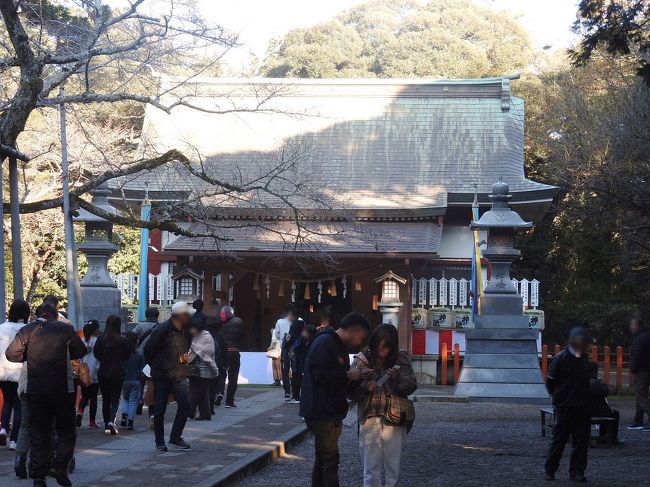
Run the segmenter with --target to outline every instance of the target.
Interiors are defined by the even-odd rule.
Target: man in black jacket
[[[12,362],[27,362],[27,395],[30,409],[29,428],[30,452],[30,477],[34,479],[34,487],[45,487],[45,475],[52,475],[62,487],[72,485],[67,474],[67,467],[73,456],[76,439],[75,400],[74,387],[72,379],[70,360],[80,359],[88,352],[86,347],[71,325],[58,321],[58,310],[48,303],[41,305],[39,320],[22,327],[6,350],[6,358]],[[48,473],[52,453],[51,432],[54,426],[57,436],[56,452],[52,467]]]
[[[584,475],[587,465],[587,457],[590,438],[591,413],[590,408],[591,399],[590,382],[592,373],[590,362],[586,354],[588,347],[592,342],[591,336],[585,328],[578,327],[571,329],[568,346],[554,357],[548,369],[547,388],[552,395],[555,412],[555,422],[550,450],[545,464],[546,480],[554,480],[567,441],[572,437],[572,448],[569,471],[571,480],[577,482],[587,482]]]
[[[154,385],[155,400],[154,413],[154,428],[156,448],[161,451],[167,451],[164,434],[164,419],[169,396],[172,395],[177,404],[177,411],[171,430],[169,442],[178,448],[187,449],[191,447],[182,439],[182,433],[186,423],[190,409],[188,383],[187,379],[188,373],[188,354],[190,343],[189,336],[186,330],[191,321],[194,310],[188,303],[178,302],[173,305],[171,312],[171,318],[155,328],[145,345],[144,350],[145,359],[151,368],[151,375]]]
[[[228,379],[228,385],[226,395],[225,408],[235,408],[234,398],[238,384],[238,378],[241,360],[240,355],[240,351],[248,349],[248,337],[242,320],[234,315],[234,309],[230,306],[226,305],[221,308],[220,314],[220,318],[222,325],[222,333],[226,346],[226,363],[220,376],[219,388],[217,396],[217,405],[219,405],[224,393],[226,374]]]
[[[645,432],[650,432],[650,427],[644,427],[644,413],[650,417],[650,400],[649,396],[650,382],[650,330],[646,329],[644,321],[639,317],[631,319],[630,328],[634,337],[631,348],[630,361],[630,371],[634,376],[634,381],[636,401],[636,411],[634,421],[627,429],[639,429]]]
[[[358,369],[350,370],[349,353],[361,348],[368,336],[370,325],[366,317],[358,312],[352,312],[342,319],[339,330],[327,329],[317,335],[312,344],[308,353],[304,370],[300,404],[300,416],[304,417],[307,425],[315,437],[315,457],[312,475],[312,487],[339,487],[338,473],[339,457],[338,440],[341,434],[342,422],[348,412],[347,391],[349,382],[359,381],[362,377],[362,372]]]

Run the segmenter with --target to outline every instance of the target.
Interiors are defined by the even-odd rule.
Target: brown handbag
[[[82,386],[87,387],[92,384],[92,379],[89,368],[88,364],[81,362],[79,365],[79,376],[80,382]]]
[[[386,407],[384,415],[385,419],[390,423],[398,426],[402,426],[412,424],[415,418],[415,411],[414,404],[411,400],[395,395],[387,395]]]

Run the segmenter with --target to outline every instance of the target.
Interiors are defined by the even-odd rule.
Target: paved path
[[[281,388],[240,388],[236,400],[238,407],[234,409],[218,408],[213,421],[188,421],[183,437],[192,445],[192,449],[184,451],[174,450],[161,454],[154,449],[153,432],[147,430],[148,420],[146,413],[136,419],[136,432],[120,431],[119,437],[107,437],[102,430],[90,430],[85,427],[79,429],[76,457],[76,470],[71,477],[75,486],[100,487],[111,485],[123,487],[188,485],[209,484],[210,478],[237,462],[268,445],[292,428],[303,424],[297,416],[297,405],[285,405]],[[20,481],[13,475],[13,453],[3,449],[0,453],[0,486],[28,487],[29,481]],[[167,420],[172,421],[175,408],[170,407],[167,413]],[[166,427],[167,434],[172,426],[169,422]],[[47,485],[57,485],[51,479]]]
[[[416,404],[417,423],[409,435],[404,460],[402,487],[459,487],[560,487],[577,485],[568,481],[568,447],[556,482],[546,482],[542,479],[544,458],[550,439],[540,437],[538,406],[479,403],[421,403]],[[610,487],[650,486],[650,433],[626,430],[624,426],[633,416],[633,400],[613,398],[610,402],[621,411],[623,427],[620,434],[627,444],[620,446],[591,448],[589,454],[588,485]],[[314,446],[311,438],[289,451],[287,455],[238,483],[238,487],[303,487],[309,484],[310,472]],[[362,472],[355,428],[344,428],[341,440],[341,487],[358,487],[363,485]]]

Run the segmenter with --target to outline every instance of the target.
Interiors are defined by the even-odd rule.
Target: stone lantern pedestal
[[[379,304],[380,311],[382,314],[382,323],[387,324],[391,324],[399,329],[399,318],[400,310],[403,304],[400,300],[399,291],[399,286],[405,284],[406,280],[389,270],[387,273],[375,279],[375,283],[381,283],[382,287],[382,295]]]
[[[506,204],[510,197],[508,184],[500,182],[493,185],[492,208],[473,224],[472,229],[488,229],[487,249],[483,253],[492,266],[491,278],[480,300],[480,313],[475,322],[475,330],[466,330],[466,351],[463,366],[455,394],[476,399],[498,399],[547,402],[548,395],[540,369],[536,343],[537,333],[529,328],[529,320],[523,313],[522,299],[512,282],[510,275],[510,265],[521,253],[512,246],[516,229],[530,228],[532,224],[524,220]]]
[[[78,250],[86,255],[88,262],[88,270],[80,281],[81,297],[85,320],[98,319],[103,330],[107,317],[113,314],[121,316],[125,324],[126,313],[121,304],[121,293],[108,271],[108,260],[120,248],[112,242],[112,222],[111,222],[80,208],[76,222],[85,222],[85,240],[78,245]],[[109,190],[104,184],[92,191],[92,204],[110,213],[115,213],[115,210],[108,201]]]

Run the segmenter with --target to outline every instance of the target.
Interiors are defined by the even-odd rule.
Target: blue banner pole
[[[145,314],[148,304],[148,258],[149,236],[149,228],[141,228],[140,241],[140,270],[138,282],[138,321],[145,321]],[[146,222],[150,221],[151,213],[151,203],[148,197],[148,192],[147,190],[141,208],[141,219]]]

